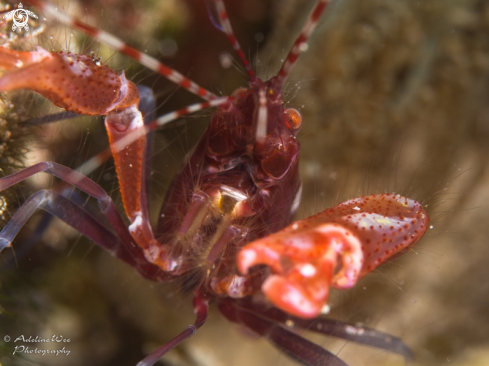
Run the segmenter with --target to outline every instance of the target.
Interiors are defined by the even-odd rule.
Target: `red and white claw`
[[[274,274],[268,277],[262,285],[262,291],[275,306],[293,315],[304,318],[313,318],[319,315],[328,298],[330,286],[342,289],[350,288],[362,277],[390,258],[401,253],[414,245],[423,235],[427,229],[429,221],[428,215],[419,202],[394,194],[380,194],[353,199],[335,206],[307,219],[295,222],[279,232],[245,245],[237,255],[237,265],[242,274],[247,274],[252,266],[263,264],[269,266]]]
[[[153,249],[161,247],[155,239],[147,218],[147,212],[141,207],[143,165],[146,146],[146,133],[142,113],[138,110],[139,94],[136,84],[126,79],[124,73],[118,75],[111,69],[92,56],[78,55],[68,52],[50,53],[39,46],[32,52],[14,51],[0,47],[0,66],[8,70],[0,79],[0,91],[9,91],[19,89],[29,89],[37,92],[53,102],[54,104],[71,112],[88,115],[106,115],[105,123],[120,185],[124,209],[131,222],[130,231],[137,244],[144,249],[150,262],[158,264],[163,261],[166,253],[164,249],[155,254]]]
[[[136,86],[131,82],[126,80],[123,75],[119,76],[107,66],[96,60],[92,56],[78,55],[68,52],[51,53],[40,47],[36,47],[36,51],[27,52],[23,51],[14,51],[0,46],[0,67],[11,70],[0,78],[0,91],[7,91],[22,89],[28,89],[38,92],[58,106],[75,113],[90,115],[105,115],[111,111],[138,104],[139,98]]]

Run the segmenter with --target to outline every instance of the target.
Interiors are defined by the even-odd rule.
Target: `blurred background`
[[[416,365],[449,365],[476,366],[489,364],[489,237],[488,218],[489,178],[485,160],[489,147],[489,2],[481,0],[342,0],[332,2],[286,87],[285,103],[301,110],[305,124],[298,137],[302,143],[301,164],[304,192],[299,214],[301,219],[337,203],[366,194],[394,191],[423,202],[432,217],[432,228],[411,251],[374,271],[350,291],[334,291],[330,301],[332,318],[362,324],[402,338],[416,353]],[[193,321],[191,297],[176,286],[143,281],[132,269],[107,254],[62,223],[36,213],[14,243],[15,255],[7,248],[0,258],[0,365],[133,365]],[[225,37],[211,25],[202,0],[120,1],[72,1],[57,4],[86,22],[113,33],[139,49],[158,58],[216,94],[228,95],[248,81]],[[75,168],[108,146],[102,118],[80,118],[29,128],[22,122],[59,111],[40,97],[24,91],[3,96],[2,169],[5,174],[38,161],[51,160]],[[262,79],[275,75],[315,1],[308,0],[227,0],[226,4],[236,36]],[[160,365],[296,365],[263,340],[226,321],[213,307],[208,323],[192,338],[166,355]],[[94,55],[119,72],[123,70],[133,81],[151,87],[157,96],[159,115],[199,100],[109,48],[101,46],[75,31],[40,18],[30,26],[39,34],[14,39],[9,32],[11,23],[3,24],[3,45],[31,50],[39,44],[49,50],[65,50]],[[187,117],[156,133],[151,186],[151,213],[155,218],[172,177],[205,128],[210,111]],[[305,335],[352,365],[403,365],[402,358],[338,339]],[[61,346],[36,344],[40,348],[70,350],[70,355],[12,355],[14,341],[2,342],[4,335],[50,337],[58,334],[71,341]],[[60,187],[58,180],[40,174],[2,195],[4,221],[27,196],[41,188]],[[91,175],[120,205],[116,176],[111,160]],[[23,145],[8,145],[13,139]]]

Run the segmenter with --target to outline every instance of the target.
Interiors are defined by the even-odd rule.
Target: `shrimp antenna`
[[[277,85],[283,86],[290,74],[292,69],[301,53],[307,50],[307,42],[315,28],[320,17],[331,0],[319,0],[313,10],[310,14],[300,34],[293,45],[277,76]]]
[[[42,0],[29,0],[29,3],[39,7],[47,16],[51,16],[62,24],[72,27],[88,35],[100,43],[105,44],[130,57],[137,61],[149,69],[163,76],[183,88],[205,100],[212,100],[218,97],[215,94],[201,87],[177,71],[160,62],[156,59],[146,54],[142,53],[134,48],[126,44],[120,39],[109,33],[90,26],[72,17],[66,13],[61,11],[56,7]]]
[[[249,76],[251,83],[257,78],[255,74],[251,67],[251,65],[242,50],[239,43],[236,38],[229,20],[225,6],[223,0],[206,0],[206,4],[210,20],[214,26],[216,28],[224,33],[228,38],[233,48],[239,57],[245,69]]]
[[[229,97],[220,97],[207,102],[194,104],[186,107],[166,114],[147,124],[145,128],[145,133],[147,134],[168,123],[188,114],[191,114],[205,109],[223,104],[234,99]],[[112,153],[111,148],[108,148],[83,163],[77,170],[79,172],[83,172],[84,176],[91,173],[112,156]],[[139,133],[133,132],[113,144],[112,149],[119,151],[125,147],[135,142],[139,137]]]

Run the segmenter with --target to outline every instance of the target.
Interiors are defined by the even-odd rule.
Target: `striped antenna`
[[[42,0],[28,0],[31,4],[39,7],[46,17],[51,17],[65,25],[79,30],[101,43],[113,48],[122,53],[134,59],[151,70],[159,74],[192,93],[197,95],[205,100],[212,100],[218,97],[213,93],[201,87],[178,72],[160,62],[154,58],[143,53],[126,44],[116,37],[104,31],[95,28],[81,22],[67,14],[61,11],[56,7]]]
[[[193,104],[181,109],[166,114],[145,126],[145,131],[146,134],[177,119],[182,116],[200,111],[204,109],[221,105],[233,99],[232,97],[221,97],[202,103]],[[86,175],[90,174],[99,167],[107,160],[112,157],[111,148],[120,151],[137,140],[141,136],[139,131],[135,131],[134,133],[129,134],[115,143],[109,148],[106,149],[100,153],[93,157],[75,170]]]
[[[208,9],[210,19],[215,26],[217,28],[226,34],[233,48],[236,52],[239,57],[249,76],[251,82],[253,82],[256,78],[255,74],[252,69],[250,64],[243,52],[238,41],[237,40],[234,33],[230,22],[227,13],[223,0],[206,0],[206,4]]]
[[[317,4],[309,16],[299,36],[296,40],[289,53],[278,74],[277,79],[278,85],[283,86],[289,75],[299,56],[303,51],[307,50],[307,42],[310,36],[315,28],[320,17],[328,4],[329,4],[330,0],[318,0]]]

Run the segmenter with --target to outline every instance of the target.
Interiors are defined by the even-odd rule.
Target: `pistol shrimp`
[[[381,194],[352,199],[303,220],[292,222],[300,200],[301,184],[298,167],[300,144],[296,137],[303,121],[298,110],[284,107],[282,97],[283,87],[329,1],[318,0],[277,75],[264,82],[257,77],[235,37],[222,0],[208,0],[209,18],[228,37],[249,78],[249,88],[240,88],[229,97],[219,97],[163,64],[125,44],[110,34],[90,27],[43,1],[31,1],[50,19],[55,19],[86,33],[95,39],[131,56],[142,64],[204,100],[153,120],[146,120],[140,109],[140,91],[123,73],[119,75],[92,57],[67,52],[51,53],[41,48],[28,52],[0,49],[0,64],[9,71],[0,80],[0,90],[5,91],[28,88],[39,93],[67,111],[89,115],[105,115],[105,123],[116,168],[125,214],[130,223],[127,227],[111,199],[100,186],[80,173],[53,162],[41,162],[0,180],[2,190],[40,172],[52,174],[96,199],[105,222],[70,198],[51,190],[35,192],[15,214],[0,234],[0,250],[9,247],[20,229],[36,209],[40,208],[58,217],[114,256],[127,263],[147,279],[160,282],[188,279],[193,291],[196,320],[173,339],[155,350],[140,362],[139,366],[153,365],[171,349],[193,335],[207,320],[209,303],[215,303],[227,319],[265,337],[278,348],[304,365],[346,365],[341,359],[293,331],[291,327],[334,336],[412,357],[411,351],[399,339],[374,330],[322,318],[331,288],[346,289],[391,257],[402,254],[419,240],[427,229],[429,218],[420,203],[396,194]],[[150,224],[147,202],[147,169],[148,132],[180,117],[207,108],[215,108],[208,127],[170,186],[155,228]],[[90,164],[100,164],[95,158]]]

